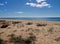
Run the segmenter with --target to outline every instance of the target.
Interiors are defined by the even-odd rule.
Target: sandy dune
[[[51,21],[38,21],[36,20],[36,21],[33,21],[33,20],[20,20],[20,21],[14,20],[13,22],[12,20],[0,20],[0,38],[1,40],[0,40],[0,44],[60,44],[60,22],[51,22]],[[10,36],[14,35],[14,36],[18,37],[21,36],[23,40],[21,40],[19,39],[19,41],[22,41],[22,42],[17,42],[18,40],[14,43],[14,41],[10,42],[10,39],[11,37]],[[34,36],[29,39],[27,43],[25,40],[27,40],[27,38],[29,38],[30,36]],[[13,39],[16,40],[16,39]],[[35,38],[34,37],[35,37]],[[32,38],[32,39],[31,39]],[[31,40],[31,41],[30,41]],[[3,43],[2,43],[3,42]]]

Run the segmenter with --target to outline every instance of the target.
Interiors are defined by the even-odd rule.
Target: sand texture
[[[36,20],[37,21],[33,20],[19,20],[21,21],[13,20],[0,20],[0,44],[60,44],[60,22],[44,21],[40,21]]]

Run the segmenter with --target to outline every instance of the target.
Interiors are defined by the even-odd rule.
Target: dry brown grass
[[[53,33],[54,28],[52,26],[48,31],[48,32]]]
[[[32,22],[29,22],[25,25],[32,25],[33,23]]]
[[[0,28],[6,28],[10,25],[2,25]]]
[[[20,36],[16,36],[13,34],[12,34],[9,39],[10,42],[16,44],[30,44],[34,41],[36,40],[36,36],[32,35],[31,35],[26,39],[24,39]]]
[[[60,42],[60,37],[57,38],[53,40],[56,40],[54,41]]]
[[[11,23],[14,24],[23,23],[21,21],[19,22],[15,21]]]
[[[48,24],[38,24],[40,23],[36,24],[36,26],[39,26],[37,27],[42,26],[46,26]]]
[[[6,44],[60,44],[60,26],[59,25],[55,25],[55,23],[52,23],[52,22],[40,22],[40,21],[34,21],[32,22],[32,21],[5,21],[5,22],[2,21],[0,22],[0,38],[3,40],[3,43],[6,43]],[[7,40],[7,43],[6,43]],[[57,23],[56,23],[57,24]],[[2,28],[1,28],[2,27]]]

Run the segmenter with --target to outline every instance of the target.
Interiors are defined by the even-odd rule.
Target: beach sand
[[[21,21],[17,20],[0,20],[0,44],[60,44],[60,22],[46,21],[32,20],[19,20]],[[18,39],[15,39],[16,37]],[[13,38],[14,36],[15,38]],[[30,38],[29,39],[29,37],[30,37]],[[12,39],[11,40],[11,38],[12,38]]]

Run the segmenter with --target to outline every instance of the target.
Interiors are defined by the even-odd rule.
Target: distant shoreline
[[[42,18],[43,17],[38,18],[40,17],[36,18],[32,18],[28,17],[30,18],[27,18],[23,17],[25,18],[22,17],[20,18],[0,18],[0,20],[34,20],[45,21],[49,21],[60,22],[60,17],[44,17]]]

